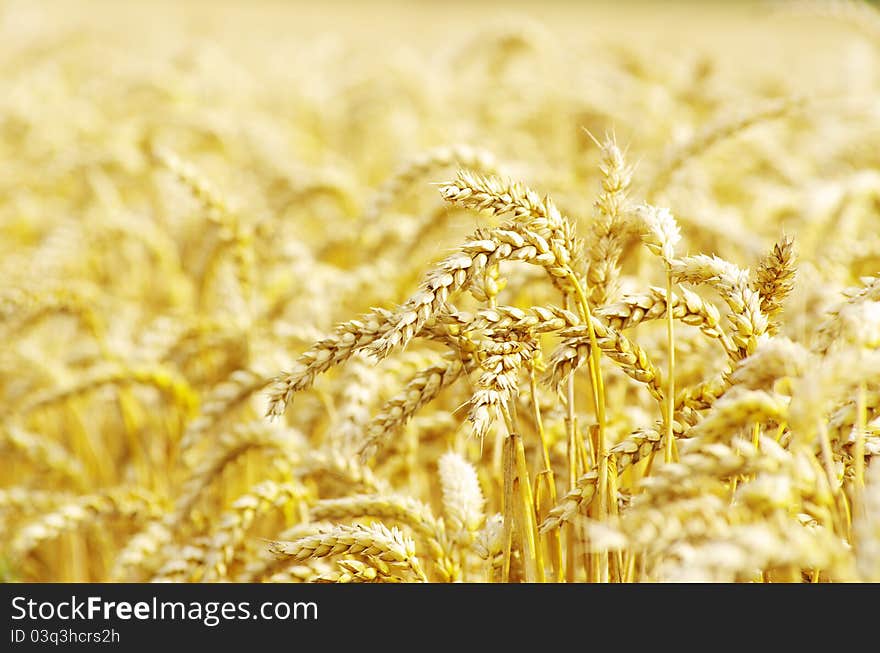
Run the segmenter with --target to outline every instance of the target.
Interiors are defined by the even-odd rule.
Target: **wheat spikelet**
[[[71,315],[79,321],[84,329],[100,342],[105,336],[105,328],[104,320],[95,308],[97,299],[95,290],[87,286],[61,286],[47,289],[14,288],[0,295],[0,321],[13,324],[4,331],[4,337],[10,338],[28,328],[32,328],[41,321],[56,315]]]
[[[358,438],[370,420],[372,403],[375,389],[371,386],[373,367],[365,356],[357,354],[353,357],[347,366],[347,379],[340,389],[338,400],[341,404],[338,413],[338,425],[329,432],[327,444],[330,448],[344,450],[350,447]]]
[[[290,429],[276,428],[259,421],[241,425],[222,435],[207,455],[196,464],[176,504],[172,523],[178,525],[189,516],[192,509],[203,493],[224,469],[228,465],[249,451],[260,450],[271,452],[289,452],[298,439],[302,437],[299,433]]]
[[[164,147],[154,147],[152,153],[160,163],[164,166],[184,185],[191,191],[194,196],[208,208],[215,212],[209,216],[212,220],[219,221],[233,213],[225,197],[204,177],[198,171],[195,166],[184,160],[174,152]]]
[[[314,520],[331,520],[366,517],[378,517],[398,521],[411,527],[417,532],[435,536],[440,528],[428,506],[409,497],[387,494],[353,495],[336,499],[327,499],[320,501],[309,508],[310,518]]]
[[[841,317],[841,313],[845,313],[854,306],[858,306],[866,302],[880,302],[880,275],[862,278],[862,286],[847,289],[844,293],[846,300],[838,304],[830,311],[828,316],[817,329],[815,349],[820,353],[826,353],[842,331],[841,323],[846,319]]]
[[[10,547],[11,554],[18,559],[23,558],[42,543],[55,538],[66,532],[70,532],[99,520],[114,519],[123,519],[135,522],[156,517],[164,512],[164,508],[155,496],[141,490],[129,488],[121,488],[90,495],[83,495],[24,525],[13,537]]]
[[[203,399],[199,416],[188,424],[181,441],[181,450],[186,451],[196,445],[198,440],[206,434],[215,425],[254,395],[264,389],[272,382],[272,378],[253,370],[237,370],[231,374],[228,380],[219,384]]]
[[[242,330],[238,325],[230,324],[228,320],[221,320],[210,318],[198,318],[185,325],[175,326],[171,320],[158,320],[153,330],[146,334],[143,358],[147,360],[160,360],[166,364],[175,364],[181,367],[186,367],[197,362],[206,347],[229,348],[233,350],[241,346]]]
[[[772,322],[782,310],[784,300],[791,292],[794,286],[796,255],[794,249],[794,240],[785,236],[780,242],[776,243],[771,251],[760,262],[757,268],[754,280],[751,285],[752,289],[758,293],[761,299],[761,310]],[[773,332],[778,329],[778,325],[771,323]]]
[[[16,486],[0,488],[0,526],[11,532],[11,524],[19,519],[38,513],[48,513],[54,511],[58,506],[71,503],[75,496],[67,492],[41,490]]]
[[[653,365],[645,352],[635,343],[594,317],[593,326],[598,346],[604,354],[618,365],[627,375],[645,385],[652,396],[659,401],[663,398],[663,388],[659,372]],[[553,353],[549,361],[550,369],[548,380],[552,386],[559,387],[568,376],[587,362],[590,356],[590,337],[586,326],[577,326],[563,331],[560,335],[565,339]]]
[[[265,481],[258,484],[241,496],[232,504],[231,509],[222,516],[210,542],[210,548],[205,557],[205,580],[218,580],[227,576],[229,567],[239,546],[245,538],[248,531],[259,516],[271,510],[280,510],[287,511],[290,505],[303,502],[308,496],[308,490],[296,483],[280,483],[272,481]]]
[[[661,558],[660,567],[675,568],[675,574],[699,568],[690,555],[705,544],[712,552],[717,543],[725,543],[722,549],[731,555],[727,562],[734,570],[753,572],[775,564],[770,560],[754,563],[755,570],[745,562],[745,552],[737,551],[727,539],[740,522],[749,524],[761,514],[762,526],[775,521],[803,528],[787,513],[814,500],[826,504],[831,495],[815,496],[817,477],[808,470],[806,476],[792,466],[797,460],[770,439],[762,438],[757,449],[744,441],[728,445],[693,442],[683,454],[679,463],[662,465],[653,476],[642,480],[643,493],[638,495],[619,525],[629,545]],[[725,499],[729,491],[726,479],[757,474],[756,479],[740,486],[732,508]],[[836,546],[833,561],[837,569],[847,562],[842,550]],[[677,566],[682,556],[688,560],[686,567]],[[792,470],[800,484],[791,484]]]
[[[851,400],[846,401],[829,415],[827,426],[830,438],[833,443],[843,446],[853,444],[855,437],[854,428],[860,419],[859,412],[860,411],[858,397]],[[865,434],[870,438],[871,434],[870,430],[878,416],[878,408],[880,408],[880,392],[875,388],[866,388],[865,397],[865,409],[866,413],[865,428],[869,431]]]
[[[301,463],[296,470],[296,476],[311,477],[323,480],[330,480],[343,487],[345,492],[352,491],[382,493],[389,491],[388,481],[375,475],[371,468],[362,463],[359,457],[350,455],[335,449],[312,450],[305,454]]]
[[[724,295],[732,293],[735,289],[748,283],[749,271],[716,256],[709,256],[700,254],[686,257],[673,261],[671,265],[674,278],[679,282],[695,284],[710,284]]]
[[[780,470],[789,460],[788,453],[771,440],[765,438],[759,441],[760,450],[746,442],[735,442],[730,446],[719,443],[692,443],[683,451],[679,462],[662,464],[651,476],[643,478],[639,485],[641,490],[617,522],[614,532],[616,540],[625,542],[630,549],[644,552],[655,562],[669,559],[669,552],[680,546],[718,536],[726,532],[730,523],[737,518],[728,505],[729,480],[738,476]]]
[[[626,295],[618,302],[604,306],[596,310],[594,315],[605,322],[612,328],[619,331],[636,326],[644,322],[666,318],[668,305],[665,288],[651,287],[648,293]],[[710,338],[717,338],[728,352],[734,347],[729,338],[719,324],[720,314],[717,308],[691,291],[682,288],[680,296],[673,293],[672,302],[673,318],[686,324],[697,327]]]
[[[575,485],[566,495],[561,498],[559,503],[551,509],[547,517],[541,525],[541,532],[545,533],[553,529],[558,528],[563,524],[571,521],[581,508],[589,505],[596,493],[596,486],[598,482],[598,469],[596,468],[578,478]]]
[[[436,170],[456,164],[462,168],[476,170],[491,174],[497,169],[497,163],[493,154],[486,150],[463,144],[443,146],[426,151],[403,163],[382,186],[364,212],[364,222],[375,222],[386,208],[392,204],[394,200],[419,180]]]
[[[765,569],[821,569],[832,578],[846,578],[851,557],[839,539],[823,527],[810,529],[777,515],[763,523],[735,525],[712,537],[707,542],[685,547],[679,545],[671,550],[678,560],[676,565],[667,564],[657,571],[662,580],[676,582],[729,582],[749,580]]]
[[[753,126],[785,116],[803,103],[799,98],[769,102],[755,110],[742,112],[731,116],[727,115],[706,127],[689,140],[677,147],[671,148],[658,167],[658,172],[649,184],[647,196],[652,197],[666,188],[669,183],[674,180],[679,170],[688,162],[694,159],[720,141],[730,138]]]
[[[284,413],[292,399],[294,393],[308,389],[314,382],[316,376],[345,361],[390,330],[389,312],[375,308],[371,313],[366,314],[359,319],[342,323],[335,328],[333,334],[317,342],[297,359],[295,370],[281,375],[275,378],[270,392],[266,415],[272,417],[278,417]]]
[[[450,557],[450,547],[443,522],[436,519],[428,506],[410,498],[391,495],[353,495],[344,498],[323,500],[311,507],[309,513],[312,519],[325,520],[354,519],[364,517],[373,517],[402,523],[409,527],[422,538],[430,551],[433,560],[444,580],[457,580],[460,576],[460,571]]]
[[[794,383],[788,421],[796,438],[804,442],[811,442],[819,424],[824,430],[826,415],[861,384],[870,385],[876,383],[880,374],[880,350],[863,351],[853,348],[849,348],[830,353],[822,358],[820,362],[811,368]]]
[[[407,582],[404,577],[395,572],[394,568],[377,560],[368,562],[353,560],[341,560],[337,561],[338,570],[315,578],[313,582],[320,583],[394,583]]]
[[[493,414],[503,414],[508,410],[507,405],[513,397],[518,384],[517,380],[519,372],[523,366],[531,357],[535,345],[529,341],[511,340],[483,342],[483,347],[488,353],[481,365],[482,371],[471,399],[468,419],[472,423],[474,436],[481,440],[485,437],[494,421]]]
[[[479,274],[499,261],[522,261],[543,267],[554,281],[568,279],[572,273],[568,266],[571,259],[571,253],[560,240],[549,241],[539,233],[517,223],[507,223],[501,227],[487,231],[478,230],[474,236],[463,244],[459,251],[446,258],[426,275],[418,292],[396,310],[390,322],[390,328],[367,346],[367,352],[380,359],[388,355],[392,350],[405,347],[430,319],[445,309],[450,295],[468,287]]]
[[[162,367],[144,368],[132,368],[120,367],[97,371],[82,381],[63,388],[50,390],[36,395],[19,408],[20,414],[25,415],[94,391],[104,386],[119,386],[138,384],[153,387],[169,397],[182,411],[184,415],[192,415],[198,407],[198,396],[186,381],[171,370]]]
[[[652,563],[656,563],[661,556],[666,557],[666,553],[682,543],[696,542],[718,536],[729,528],[729,517],[724,511],[725,503],[720,497],[710,494],[700,496],[672,497],[664,498],[665,509],[661,511],[651,507],[631,512],[624,517],[620,528],[629,548],[641,552]],[[651,569],[646,577],[654,579],[659,571]]]
[[[753,519],[780,511],[794,516],[805,515],[810,518],[833,523],[830,515],[834,505],[833,491],[823,473],[808,465],[792,465],[789,471],[795,471],[796,475],[777,472],[760,474],[752,480],[738,487],[735,497],[736,505],[748,512],[749,516]]]
[[[758,291],[752,289],[749,284],[749,272],[723,259],[701,255],[671,261],[670,268],[673,278],[680,282],[696,284],[709,284],[717,290],[730,308],[728,316],[731,326],[731,336],[735,349],[730,352],[733,360],[740,360],[753,353],[759,342],[764,339],[769,327],[767,316],[761,310],[761,297]]]
[[[226,252],[230,252],[238,291],[244,300],[243,304],[246,311],[250,312],[250,295],[253,291],[255,258],[253,243],[254,239],[253,228],[248,225],[243,225],[237,218],[226,222],[218,232],[216,243],[205,257],[200,277],[200,297],[205,298],[210,287],[217,283]],[[235,302],[227,294],[223,297],[224,303]],[[234,318],[238,321],[245,317],[233,311]],[[236,306],[240,306],[242,302],[236,302]],[[203,305],[206,299],[202,299]]]
[[[488,211],[496,215],[512,214],[529,228],[537,230],[562,229],[566,221],[549,197],[542,198],[534,191],[515,181],[472,173],[466,170],[460,170],[456,181],[440,185],[440,193],[446,201],[471,209]]]
[[[703,380],[693,386],[682,389],[677,395],[675,404],[676,414],[680,414],[689,424],[695,424],[698,420],[693,416],[699,411],[710,409],[714,404],[730,387],[730,370],[726,369],[720,373]]]
[[[311,583],[326,582],[321,579],[329,578],[331,574],[336,574],[330,565],[322,560],[307,561],[308,564],[287,565],[280,570],[265,578],[261,579],[261,582],[276,583]],[[333,578],[338,577],[334,575]]]
[[[665,260],[669,264],[675,259],[675,248],[681,239],[680,228],[668,208],[661,208],[645,204],[634,207],[630,212],[628,217],[633,221],[637,229],[641,234],[642,239],[649,251]]]
[[[279,557],[288,557],[298,561],[335,555],[360,555],[391,564],[396,564],[408,567],[419,579],[426,579],[415,553],[415,546],[413,541],[405,536],[396,528],[389,529],[382,524],[373,524],[369,526],[357,525],[351,526],[339,525],[330,530],[293,541],[275,541],[270,543],[270,550]]]
[[[236,581],[251,582],[286,582],[282,580],[274,580],[277,575],[290,575],[298,580],[295,582],[309,582],[319,575],[332,569],[332,565],[325,559],[309,559],[293,565],[290,558],[279,558],[268,548],[261,545],[265,543],[261,540],[258,548],[244,562],[244,566],[237,576]],[[332,529],[334,524],[327,522],[304,521],[283,530],[275,538],[284,541],[299,539]]]
[[[497,306],[481,310],[472,315],[459,312],[452,312],[446,315],[442,319],[461,328],[464,332],[481,331],[490,337],[511,332],[533,334],[538,334],[561,330],[579,324],[579,319],[574,313],[554,306],[538,306],[522,309],[512,306]]]
[[[656,429],[639,429],[629,435],[609,449],[609,453],[615,457],[618,474],[628,467],[637,463],[661,447],[661,433]]]
[[[253,231],[241,222],[237,213],[220,191],[201,175],[191,163],[182,160],[180,156],[163,147],[153,147],[153,154],[182,184],[186,186],[207,210],[206,218],[215,224],[217,236],[212,247],[204,258],[198,280],[200,297],[202,301],[220,263],[222,254],[227,250],[231,250],[239,290],[246,297],[251,290],[254,276]]]
[[[150,578],[150,582],[157,583],[184,582],[200,582],[203,568],[207,542],[204,537],[199,537],[186,544],[168,547],[163,551],[165,561],[154,575]]]
[[[740,362],[730,376],[730,380],[733,385],[747,389],[760,390],[772,390],[774,385],[778,380],[787,378],[791,379],[799,377],[808,371],[811,365],[816,363],[814,357],[805,347],[779,335],[771,340],[760,343],[754,352]]]
[[[665,499],[672,497],[689,497],[712,492],[722,493],[726,489],[723,482],[736,476],[746,476],[761,471],[777,471],[790,460],[790,454],[773,440],[764,437],[759,440],[758,447],[741,440],[731,439],[730,443],[714,442],[703,439],[692,439],[683,444],[679,462],[661,465],[652,476],[643,478],[639,486],[644,490],[634,501],[634,508],[641,506],[660,506]]]
[[[485,501],[474,467],[456,452],[446,452],[437,463],[441,482],[444,512],[448,520],[451,536],[460,541],[471,542],[485,521],[484,508]]]
[[[460,171],[456,181],[440,186],[441,196],[448,202],[476,210],[486,210],[495,215],[514,214],[514,223],[550,242],[555,256],[563,264],[574,263],[581,255],[581,246],[574,236],[572,222],[559,211],[549,196],[542,198],[534,191],[517,182]],[[558,278],[553,282],[565,289]]]
[[[74,457],[64,446],[47,438],[28,431],[15,424],[0,425],[3,438],[0,442],[0,446],[11,450],[19,455],[36,467],[60,474],[76,486],[83,487],[87,486],[85,470],[81,462]]]
[[[769,327],[767,318],[760,310],[760,295],[749,288],[741,287],[733,294],[726,298],[733,309],[728,317],[732,325],[731,334],[732,340],[738,351],[735,357],[739,360],[752,353],[763,339]]]
[[[505,546],[504,535],[503,517],[499,512],[487,518],[484,526],[476,535],[473,546],[475,554],[488,563],[490,571],[490,577],[499,575],[502,570]]]
[[[729,440],[745,427],[752,425],[756,422],[761,423],[770,421],[779,422],[789,418],[789,399],[781,395],[761,390],[743,390],[730,394],[715,402],[712,411],[698,424],[689,430],[690,437],[708,441]]]
[[[432,366],[417,373],[407,384],[405,389],[386,403],[375,417],[366,425],[363,440],[359,447],[362,457],[367,460],[374,455],[386,440],[402,429],[417,411],[435,398],[445,388],[451,385],[463,374],[464,368],[459,360],[453,359]]]
[[[135,582],[151,575],[160,563],[160,554],[164,546],[171,542],[173,535],[165,520],[158,519],[148,523],[145,528],[132,537],[119,552],[116,557],[110,576],[116,582]]]
[[[627,165],[613,135],[607,133],[600,147],[601,192],[595,202],[596,216],[592,224],[589,240],[592,244],[588,251],[588,265],[587,278],[590,291],[590,301],[595,306],[602,306],[616,299],[619,293],[620,261],[623,251],[623,238],[626,234],[628,225],[625,218],[632,175],[632,168]]]
[[[548,532],[572,520],[578,512],[587,509],[595,496],[599,474],[597,466],[576,480],[574,487],[553,506],[540,527],[541,532]],[[609,452],[615,459],[618,473],[624,472],[625,468],[636,463],[643,458],[650,455],[662,446],[662,437],[657,429],[641,429],[632,433],[611,448]]]
[[[839,350],[844,347],[857,347],[876,348],[880,343],[880,302],[868,300],[845,304],[834,311],[833,317],[821,326],[818,335],[821,343],[818,347],[819,352],[827,354],[832,349]],[[833,334],[833,345],[826,345],[829,341],[829,333]]]

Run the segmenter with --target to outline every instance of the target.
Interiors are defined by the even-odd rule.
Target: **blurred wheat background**
[[[0,2],[0,577],[6,581],[547,582],[739,581],[790,582],[880,581],[880,426],[880,11],[862,2],[732,3],[472,3],[122,2]]]

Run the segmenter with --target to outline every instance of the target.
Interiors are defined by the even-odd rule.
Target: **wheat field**
[[[880,10],[862,2],[751,3],[449,3],[127,2],[68,1],[0,3],[0,579],[7,581],[267,582],[880,582],[880,444]]]

